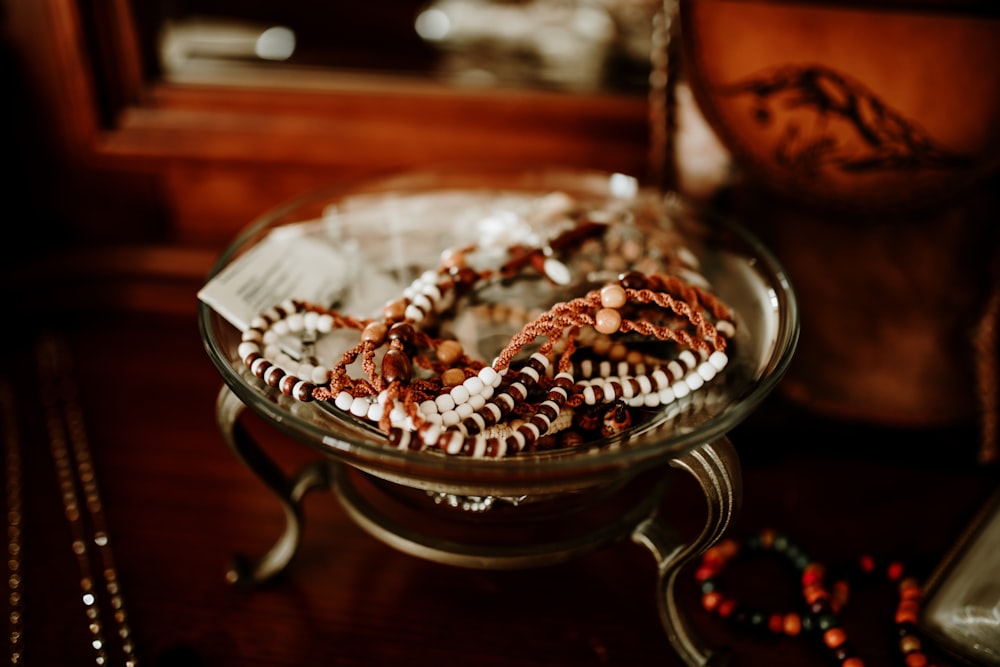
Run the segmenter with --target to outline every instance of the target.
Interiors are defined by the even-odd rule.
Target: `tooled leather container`
[[[685,75],[703,116],[730,154],[739,174],[728,201],[785,264],[801,304],[802,326],[799,348],[780,390],[812,411],[840,418],[911,427],[977,422],[982,432],[981,460],[996,459],[997,383],[997,325],[1000,319],[998,166],[1000,154],[1000,12],[987,2],[771,2],[736,0],[680,0],[680,17]]]

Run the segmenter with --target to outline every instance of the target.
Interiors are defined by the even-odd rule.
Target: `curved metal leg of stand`
[[[739,510],[742,499],[742,477],[737,453],[728,438],[724,437],[714,442],[702,445],[673,461],[673,467],[685,470],[695,477],[705,494],[707,502],[708,514],[704,528],[693,542],[684,544],[663,519],[657,516],[651,516],[636,527],[632,535],[632,540],[650,549],[658,565],[658,582],[657,591],[661,620],[672,645],[687,665],[694,667],[716,666],[728,663],[728,656],[723,652],[710,650],[687,624],[677,603],[675,589],[678,576],[683,568],[720,539]]]
[[[331,488],[334,475],[328,463],[320,461],[304,466],[295,476],[289,477],[272,461],[238,424],[238,418],[245,406],[225,385],[218,395],[216,406],[217,422],[229,447],[252,472],[278,497],[285,514],[286,526],[283,533],[267,553],[255,560],[237,554],[227,575],[228,582],[243,585],[256,585],[271,579],[283,571],[294,555],[301,541],[303,519],[302,500],[309,491],[318,488]]]

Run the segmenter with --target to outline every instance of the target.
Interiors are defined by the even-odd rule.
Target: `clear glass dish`
[[[575,447],[487,460],[392,448],[378,429],[322,402],[300,402],[269,386],[248,371],[238,352],[242,333],[208,304],[200,303],[199,322],[206,350],[228,387],[245,405],[288,434],[336,460],[380,478],[412,488],[479,497],[535,497],[585,489],[629,477],[723,436],[746,417],[773,388],[789,363],[797,341],[799,322],[795,297],[784,272],[766,248],[733,221],[696,214],[677,200],[667,204],[671,219],[715,295],[731,308],[738,326],[724,374],[706,390],[662,408],[620,436],[598,438]],[[386,299],[400,293],[413,277],[413,267],[435,267],[442,250],[477,240],[484,229],[468,222],[486,215],[518,215],[518,206],[559,193],[583,202],[614,200],[617,211],[648,196],[659,197],[622,174],[546,168],[533,171],[471,170],[458,169],[408,173],[358,185],[335,186],[309,194],[265,214],[250,225],[221,256],[209,277],[213,278],[268,237],[294,225],[298,234],[316,235],[316,243],[329,243],[333,234],[352,273],[352,285],[367,285],[364,291],[342,286],[337,309],[369,308],[373,300]],[[540,279],[509,298],[550,303],[559,296],[550,282]],[[494,354],[500,343],[483,341],[484,355]]]

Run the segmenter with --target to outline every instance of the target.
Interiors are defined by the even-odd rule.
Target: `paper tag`
[[[294,298],[328,306],[336,302],[348,287],[352,275],[357,273],[360,256],[348,248],[339,248],[313,233],[319,223],[307,222],[278,227],[262,241],[228,265],[208,282],[198,293],[198,297],[241,331],[246,330],[255,316],[289,298]]]

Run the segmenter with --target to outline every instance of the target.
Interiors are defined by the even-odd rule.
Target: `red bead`
[[[841,667],[864,667],[864,662],[860,658],[852,656],[846,659],[841,663]]]
[[[729,617],[735,609],[736,605],[736,601],[728,598],[720,602],[717,608],[717,612],[720,617],[725,618]]]
[[[714,578],[718,572],[718,568],[706,564],[700,566],[696,569],[695,576],[696,581],[702,582],[706,580]]]
[[[784,619],[781,613],[775,613],[770,616],[768,621],[769,630],[774,634],[782,634],[784,627]]]
[[[928,664],[926,656],[921,652],[913,652],[905,655],[905,663],[907,667],[924,667]]]
[[[859,560],[859,565],[862,571],[866,573],[866,574],[870,574],[874,571],[876,566],[874,558],[869,555],[862,555]]]
[[[904,567],[901,563],[897,562],[893,562],[888,566],[887,573],[888,578],[892,581],[896,581],[902,576],[904,571]]]

